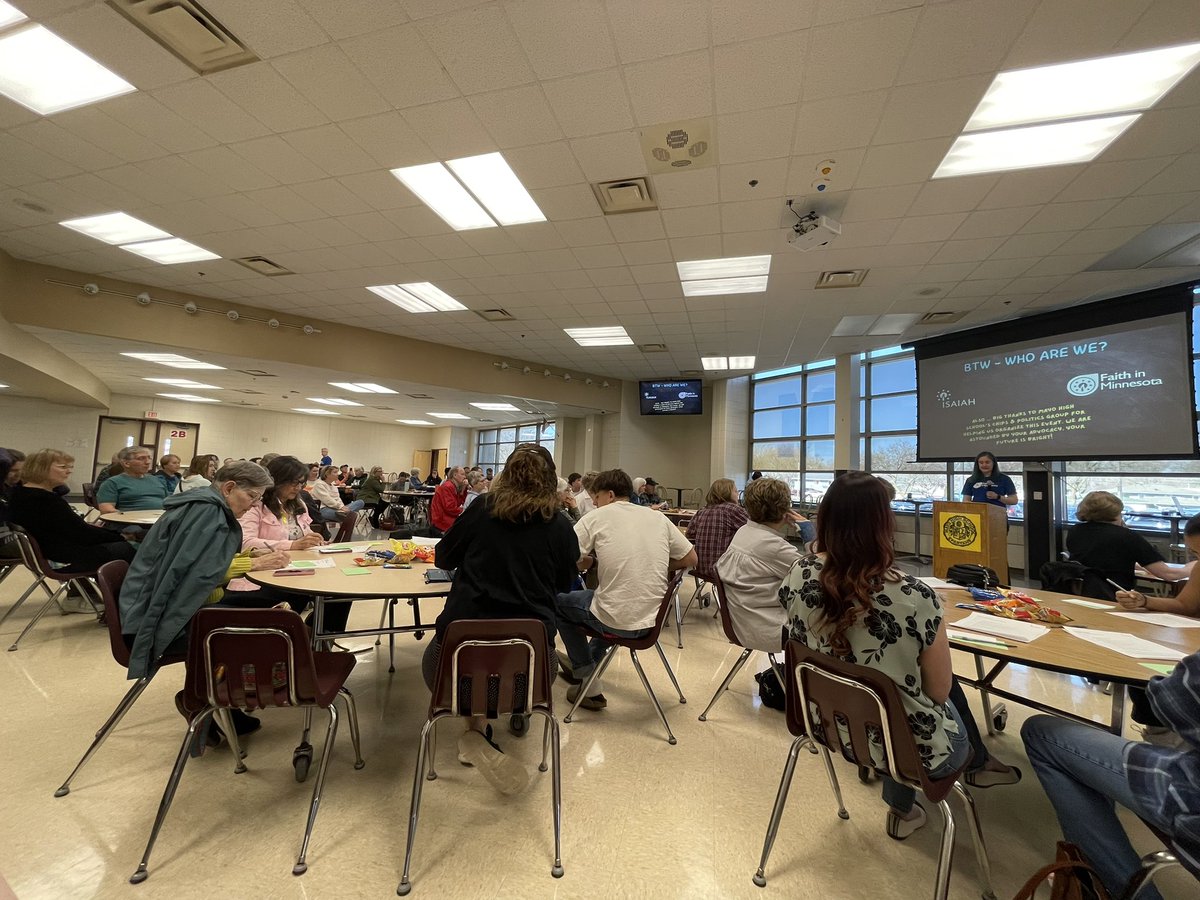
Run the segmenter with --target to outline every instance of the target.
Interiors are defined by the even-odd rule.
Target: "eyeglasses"
[[[264,491],[262,490],[253,491],[239,486],[239,489],[243,491],[247,496],[251,498],[252,502],[257,502],[263,495]]]

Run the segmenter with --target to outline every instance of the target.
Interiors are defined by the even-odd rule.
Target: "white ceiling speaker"
[[[280,328],[280,323],[278,319],[270,318],[267,323],[270,328],[275,329]]]
[[[89,295],[97,295],[100,289],[98,285],[94,283],[85,283],[82,288],[85,293]]]
[[[183,307],[184,311],[190,315],[195,315],[198,311],[198,307],[195,302],[189,301]]]
[[[531,368],[528,366],[524,366],[522,369],[522,374],[525,375],[529,375],[531,372]]]
[[[647,165],[649,174],[665,174],[688,169],[714,166],[717,161],[712,135],[712,122],[708,117],[664,123],[646,128],[640,132],[640,142]]]
[[[239,313],[235,310],[229,310],[226,314],[227,318],[232,321],[237,321],[240,317]]]
[[[303,326],[302,330],[305,335],[311,335],[315,333],[314,327],[307,324]]]
[[[141,292],[136,297],[137,302],[141,305],[146,306],[150,305],[152,301],[151,296],[146,292]]]

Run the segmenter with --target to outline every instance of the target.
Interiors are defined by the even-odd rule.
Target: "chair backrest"
[[[289,609],[243,609],[211,606],[201,610],[191,619],[185,688],[193,703],[244,709],[259,709],[268,707],[314,705],[318,696],[315,661],[308,631],[299,615]],[[353,657],[347,653],[348,665],[353,667]]]
[[[456,716],[484,716],[491,718],[515,714],[527,714],[533,708],[552,709],[550,660],[545,625],[538,619],[487,619],[483,620],[458,620],[450,622],[441,640],[439,662],[430,703],[430,714],[445,710]]]
[[[92,481],[82,484],[82,493],[86,504],[91,507],[97,508],[97,494],[95,485]]]
[[[710,582],[715,588],[717,595],[718,606],[722,627],[729,642],[738,646],[744,646],[736,633],[729,609],[729,603],[724,585],[719,576],[714,571],[714,577]]]
[[[936,804],[951,790],[956,776],[931,781],[922,762],[898,688],[885,673],[867,667],[848,663],[817,651],[796,640],[788,640],[785,646],[786,712],[789,730],[796,735],[806,733],[833,752],[839,752],[851,762],[886,770],[894,780],[922,790]],[[883,759],[876,758],[881,746]]]
[[[129,563],[124,560],[115,560],[104,564],[98,570],[96,580],[105,610],[105,620],[109,633],[111,650],[116,663],[125,668],[129,667],[130,649],[124,639],[120,617],[119,600],[121,589],[129,568]]]
[[[358,520],[360,512],[347,512],[341,522],[341,524],[333,540],[334,543],[342,543],[350,540],[352,536]]]
[[[67,581],[92,573],[85,573],[59,574],[50,564],[43,554],[35,538],[18,525],[10,524],[11,531],[16,540],[23,564],[37,576],[43,578],[48,578],[59,581]]]

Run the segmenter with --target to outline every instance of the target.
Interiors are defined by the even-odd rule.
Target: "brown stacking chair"
[[[839,804],[839,817],[848,819],[829,754],[835,750],[850,761],[888,773],[894,780],[919,790],[940,808],[944,823],[934,894],[935,900],[945,900],[948,894],[956,824],[946,797],[954,790],[963,800],[982,878],[983,898],[994,900],[986,851],[974,801],[958,779],[969,763],[947,777],[931,780],[921,760],[896,683],[880,671],[845,662],[812,650],[798,641],[790,640],[785,644],[786,716],[791,733],[811,735],[824,754],[828,773]],[[799,736],[790,751],[773,809],[754,883],[763,888],[766,884],[764,870],[777,833],[795,765]],[[873,751],[882,743],[883,760],[874,760]]]
[[[330,713],[327,735],[312,795],[302,845],[292,874],[301,876],[307,869],[306,856],[338,725],[335,701],[341,695],[347,708],[357,770],[363,767],[356,710],[352,694],[343,686],[355,664],[354,655],[311,650],[310,635],[300,616],[289,609],[202,608],[190,622],[184,707],[200,710],[193,715],[165,789],[143,858],[129,881],[135,885],[147,879],[149,858],[174,797],[192,747],[213,715],[222,714],[223,727],[233,746],[237,772],[245,772],[229,710],[257,710],[272,707],[324,708]]]
[[[351,541],[359,517],[364,511],[348,512],[341,520],[339,528],[332,542],[333,543],[342,543]]]
[[[732,681],[755,650],[745,646],[736,633],[729,610],[729,604],[723,583],[718,576],[711,582],[716,592],[719,613],[726,637],[731,644],[742,647],[742,652],[711,699],[708,705],[699,717],[699,721],[707,721],[707,715],[728,688]],[[768,652],[768,658],[772,667],[780,678],[780,684],[784,683],[783,675],[774,652]]]
[[[413,889],[409,874],[424,780],[435,780],[436,723],[443,718],[485,716],[490,720],[535,714],[545,717],[542,760],[538,770],[545,772],[547,751],[551,751],[553,816],[555,849],[551,875],[558,879],[564,872],[561,861],[561,778],[559,726],[553,712],[552,686],[553,675],[544,623],[535,619],[500,619],[492,620],[459,620],[449,623],[443,637],[427,720],[422,728],[415,771],[403,873],[396,892],[403,897]]]
[[[86,505],[94,509],[98,507],[96,488],[94,482],[87,482],[82,485],[82,494]]]
[[[0,625],[12,614],[39,585],[50,595],[10,647],[8,651],[16,651],[20,643],[53,605],[59,604],[60,599],[73,584],[79,592],[93,606],[98,618],[102,610],[102,603],[94,580],[97,575],[96,571],[80,572],[69,572],[54,568],[42,553],[35,539],[18,526],[11,526],[25,566],[34,574],[36,581],[6,613],[0,621]],[[48,582],[59,582],[58,589],[51,592]]]
[[[113,658],[122,669],[128,669],[130,649],[123,637],[118,599],[123,582],[129,567],[129,562],[119,560],[104,564],[98,571],[97,581],[103,602]],[[96,734],[92,743],[82,758],[64,782],[55,792],[54,797],[63,797],[69,793],[71,782],[92,757],[141,695],[159,669],[163,666],[184,662],[184,655],[165,655],[156,662],[155,669],[148,674],[137,679],[129,689],[112,714]]]
[[[564,719],[564,723],[569,723],[594,682],[601,677],[621,647],[628,648],[633,665],[667,732],[669,744],[675,745],[677,741],[670,727],[664,712],[645,674],[637,655],[637,650],[645,650],[652,647],[656,650],[677,693],[681,704],[687,703],[675,675],[658,642],[667,613],[679,588],[684,573],[681,568],[670,578],[654,624],[646,636],[638,638],[627,638],[596,631],[584,626],[578,626],[588,637],[600,637],[612,644],[601,661],[594,667],[590,676],[582,686],[572,708]]]

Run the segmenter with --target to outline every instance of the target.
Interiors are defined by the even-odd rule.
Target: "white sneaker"
[[[889,809],[886,819],[886,830],[888,835],[894,839],[900,841],[904,840],[921,828],[927,823],[927,815],[922,805],[918,802],[914,802],[913,811],[918,814],[912,819],[905,819]]]
[[[524,791],[528,785],[530,778],[528,770],[521,763],[506,755],[482,733],[472,729],[464,732],[458,742],[459,760],[465,764],[475,767],[497,790],[506,795],[513,795]]]

